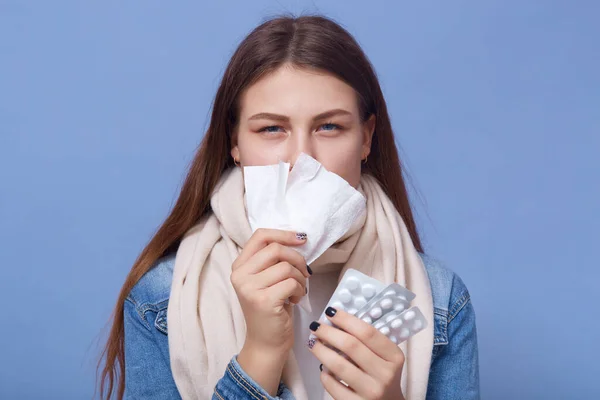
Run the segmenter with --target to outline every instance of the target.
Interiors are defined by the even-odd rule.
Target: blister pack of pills
[[[351,314],[355,314],[358,310],[362,308],[374,297],[385,288],[385,285],[379,281],[354,269],[348,269],[343,276],[326,306],[325,311],[329,306],[343,310]],[[320,322],[332,325],[323,311],[319,319]]]
[[[418,307],[410,307],[410,302],[417,296],[412,292],[398,283],[386,285],[379,281],[354,269],[348,269],[343,276],[326,306],[325,310],[330,306],[354,315],[373,326],[397,344],[404,342],[413,335],[424,329],[427,325],[427,321]],[[324,312],[320,315],[319,322],[332,325]],[[311,332],[310,339],[316,338]]]
[[[371,298],[364,306],[357,311],[354,315],[366,322],[370,324],[374,324],[381,318],[390,312],[402,312],[410,307],[410,303],[416,296],[415,294],[404,287],[396,283],[392,283],[379,292],[379,293]]]
[[[387,314],[373,325],[377,329],[394,343],[399,344],[405,341],[409,338],[427,327],[427,322],[424,316],[418,307],[413,307],[404,311],[393,311]]]

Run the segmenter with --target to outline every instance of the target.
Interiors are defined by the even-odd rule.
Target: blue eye
[[[334,128],[330,129],[324,129],[327,130],[341,129],[341,127],[339,125],[331,123],[327,123],[323,125],[322,126],[322,127],[329,126]]]
[[[276,133],[276,131],[268,130],[271,128],[281,128],[278,126],[268,126],[259,130],[259,132],[265,132],[272,133]]]

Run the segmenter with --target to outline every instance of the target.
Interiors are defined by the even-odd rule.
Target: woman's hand
[[[376,400],[390,399],[399,400],[404,400],[401,390],[401,376],[405,358],[401,349],[384,335],[372,326],[356,317],[341,310],[337,311],[330,306],[326,312],[327,316],[339,329],[316,322],[311,323],[311,329],[318,340],[308,341],[312,352],[332,374],[346,383],[348,388],[327,372],[321,372],[321,380],[324,387],[334,399],[355,400],[361,399]],[[347,359],[327,346],[338,349],[350,359]]]
[[[293,344],[293,324],[291,316],[291,305],[286,304],[286,299],[295,304],[306,294],[306,279],[309,275],[304,257],[290,246],[298,246],[304,244],[307,239],[299,239],[294,232],[278,230],[258,229],[249,240],[241,253],[232,266],[231,282],[235,290],[245,317],[247,328],[246,339],[256,345],[271,349],[289,350]]]
[[[258,383],[271,394],[275,394],[280,378],[283,365],[294,342],[292,313],[292,305],[298,302],[306,293],[306,279],[309,275],[308,267],[303,256],[290,246],[298,246],[306,243],[306,238],[293,232],[278,230],[258,229],[251,237],[238,257],[232,265],[232,271],[230,279],[239,300],[246,322],[246,339],[238,358],[239,365]]]

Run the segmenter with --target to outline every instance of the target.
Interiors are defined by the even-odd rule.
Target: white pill
[[[379,331],[383,334],[387,336],[388,334],[389,336],[390,330],[388,327],[385,326],[379,329]]]
[[[369,324],[373,323],[372,322],[372,320],[369,316],[365,316],[361,319],[365,322]]]
[[[344,309],[346,308],[341,302],[337,301],[335,302],[331,305],[333,308],[340,309]]]
[[[397,340],[396,336],[391,336],[390,339],[392,342],[396,344],[397,342]]]
[[[378,321],[378,322],[374,324],[374,327],[377,329],[383,328],[382,327],[386,324],[382,321]]]
[[[420,330],[421,329],[423,325],[421,320],[415,320],[413,324],[413,330],[416,331]]]
[[[352,296],[349,290],[344,288],[344,289],[341,290],[338,295],[339,299],[344,303],[348,303],[352,300]]]
[[[408,321],[414,319],[415,315],[416,317],[416,312],[415,314],[414,310],[409,310],[405,312],[403,316],[404,316],[404,320]]]
[[[363,297],[358,297],[354,299],[354,306],[357,308],[362,308],[367,302],[365,298]]]
[[[398,297],[401,301],[406,303],[407,302],[407,298],[403,295],[398,295]]]
[[[393,321],[390,326],[394,329],[396,329],[400,328],[403,324],[403,323],[402,319],[398,318]]]
[[[396,317],[396,315],[392,314],[393,315],[388,315],[385,320],[387,324],[388,322],[389,324],[389,322],[394,320]]]
[[[346,281],[346,285],[345,283],[346,288],[347,288],[352,291],[357,289],[358,288],[360,283],[358,279],[355,277],[349,277]]]
[[[392,308],[392,307],[394,304],[393,299],[389,298],[386,298],[382,300],[381,303],[382,308],[386,310]]]
[[[350,308],[347,310],[345,311],[348,312],[350,314],[354,315],[358,310],[355,308]]]
[[[375,295],[376,291],[374,286],[369,284],[365,284],[362,288],[362,294],[368,299],[372,298]]]
[[[392,289],[388,290],[387,292],[385,292],[384,296],[391,296],[396,294],[396,292]]]
[[[402,340],[404,340],[408,338],[410,334],[410,332],[407,328],[403,328],[399,334],[399,338]]]
[[[400,302],[394,306],[394,310],[400,312],[401,312],[405,310],[405,304],[404,304],[401,302]]]
[[[381,308],[377,307],[375,307],[369,311],[369,314],[371,317],[376,319],[381,317],[382,313],[382,312]]]

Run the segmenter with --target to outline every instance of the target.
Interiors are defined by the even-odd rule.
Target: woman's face
[[[356,188],[360,182],[361,162],[370,152],[371,139],[375,128],[375,118],[373,114],[366,123],[361,122],[359,114],[357,96],[353,88],[336,77],[325,72],[315,72],[286,65],[267,75],[249,87],[241,94],[239,123],[235,132],[231,154],[243,166],[257,166],[275,164],[281,161],[289,162],[292,167],[299,154],[303,152],[318,160],[326,169],[340,176]]]

